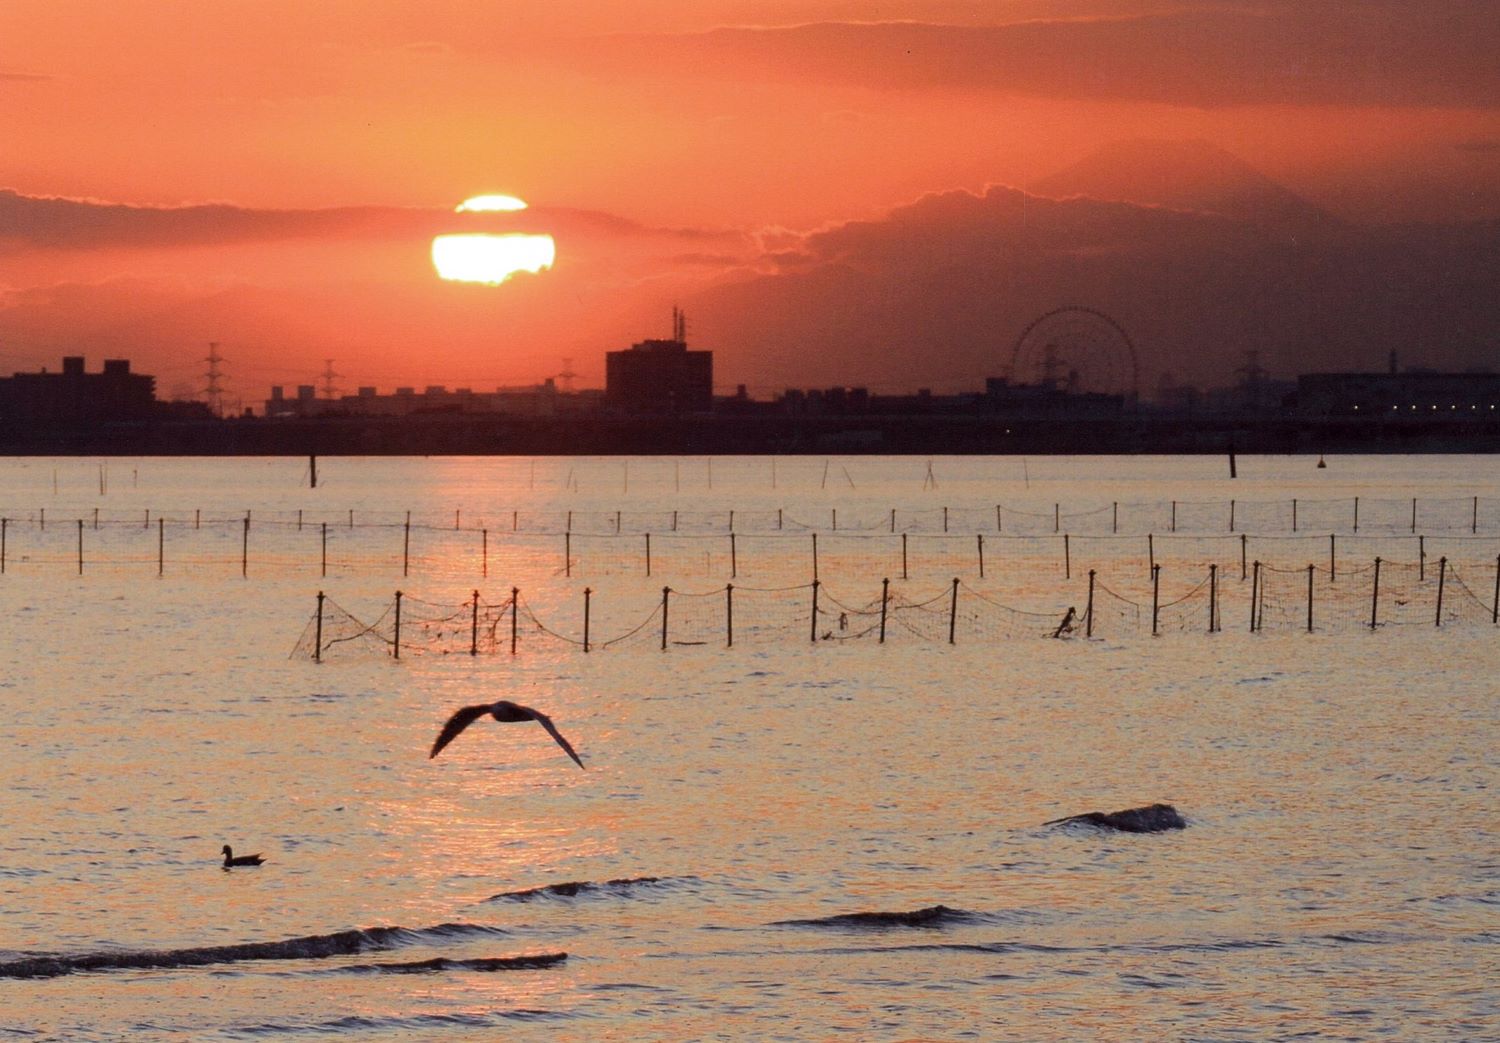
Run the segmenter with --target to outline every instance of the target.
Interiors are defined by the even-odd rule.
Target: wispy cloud
[[[1214,4],[1135,16],[1056,19],[996,25],[961,25],[915,22],[827,22],[786,27],[720,29],[681,35],[623,35],[593,40],[590,54],[615,72],[670,73],[695,79],[721,76],[766,77],[860,85],[883,90],[983,90],[1062,98],[1128,100],[1207,108],[1255,104],[1310,104],[1500,108],[1500,21],[1486,0],[1457,0],[1437,5],[1375,0],[1358,4],[1298,4],[1269,0],[1258,5]]]

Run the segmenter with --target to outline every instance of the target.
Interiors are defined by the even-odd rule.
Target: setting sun
[[[557,248],[552,236],[543,234],[505,233],[457,233],[436,236],[432,242],[431,257],[438,274],[445,280],[499,285],[519,271],[535,273],[553,267]],[[528,207],[524,201],[508,195],[481,195],[468,198],[455,209],[457,213],[521,211]]]

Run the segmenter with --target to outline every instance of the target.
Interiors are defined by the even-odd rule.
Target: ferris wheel
[[[1139,377],[1137,356],[1133,343],[1122,326],[1103,312],[1087,307],[1069,305],[1049,311],[1030,323],[1017,338],[1011,361],[1010,378],[1014,383],[1040,385],[1070,393],[1093,393],[1119,395],[1130,401],[1137,399]]]

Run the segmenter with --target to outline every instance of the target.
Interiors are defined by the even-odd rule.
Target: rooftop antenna
[[[209,342],[210,353],[204,360],[208,365],[206,376],[207,383],[203,393],[211,412],[217,417],[221,418],[224,390],[219,380],[224,376],[218,365],[227,360],[218,353],[219,342]]]
[[[567,392],[573,391],[573,381],[580,375],[572,370],[572,358],[562,358],[563,370],[554,378],[559,382],[560,390]]]
[[[320,375],[322,382],[322,393],[324,398],[332,399],[339,390],[334,383],[335,379],[341,375],[336,373],[333,368],[333,359],[325,359],[325,369]]]
[[[673,324],[672,339],[680,343],[686,343],[686,318],[685,311],[677,306],[673,306]]]

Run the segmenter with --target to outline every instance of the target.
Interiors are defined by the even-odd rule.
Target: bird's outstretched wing
[[[570,743],[558,730],[547,715],[538,711],[532,710],[533,718],[543,726],[569,756],[577,763],[580,768],[584,768],[584,764]]]
[[[464,707],[454,712],[444,725],[436,739],[429,755],[429,759],[436,757],[438,753],[472,723],[491,711],[491,705],[476,705]]]

